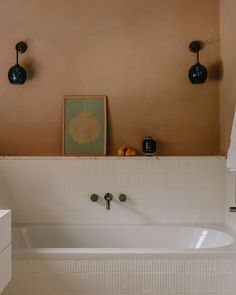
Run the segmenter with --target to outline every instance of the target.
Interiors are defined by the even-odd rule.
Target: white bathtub
[[[231,251],[235,250],[235,233],[223,225],[215,226],[186,226],[154,225],[132,226],[108,226],[50,225],[26,225],[24,226],[16,226],[13,230],[13,243],[14,255],[18,257],[22,255],[32,254],[43,254],[51,257],[57,254],[65,255],[80,254],[153,254],[166,252],[167,253],[186,253],[227,251]]]
[[[183,226],[154,226],[104,226],[26,225],[13,228],[13,278],[3,295],[16,295],[20,294],[29,295],[35,294],[64,295],[118,295],[152,295],[157,294],[172,295],[187,294],[192,295],[235,294],[236,284],[235,278],[236,274],[236,260],[235,233],[225,225]]]

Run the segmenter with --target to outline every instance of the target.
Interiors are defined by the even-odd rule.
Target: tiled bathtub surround
[[[206,256],[197,254],[191,256],[185,255],[177,256],[179,255],[158,256],[153,260],[146,259],[138,260],[130,259],[126,260],[122,259],[116,260],[38,260],[15,260],[13,266],[13,280],[2,295],[43,295],[123,295],[235,295],[236,285],[236,255]]]
[[[17,158],[0,160],[0,207],[12,208],[14,222],[21,223],[107,224],[182,223],[224,223],[226,210],[226,222],[233,226],[236,217],[228,213],[228,206],[234,206],[234,176],[225,170],[225,159],[221,157],[161,157],[160,159],[134,158],[123,159],[115,158]],[[198,252],[190,254],[157,254],[153,256],[113,258],[107,257],[97,259],[88,257],[71,259],[60,258],[46,260],[39,256],[13,260],[13,279],[3,294],[8,295],[119,295],[235,295],[236,285],[236,254],[227,252],[220,254],[203,254]],[[89,198],[90,194],[95,192],[102,196],[107,192],[111,192],[116,198],[111,204],[111,210],[106,212],[104,202],[92,203]],[[116,200],[120,193],[128,194],[128,203],[121,204]]]
[[[13,209],[13,222],[24,223],[102,224],[132,224],[155,223],[224,223],[224,194],[222,193],[224,185],[225,161],[224,157],[186,157],[136,158],[117,158],[3,158],[0,162],[0,207]],[[89,198],[92,193],[96,193],[103,197],[108,191],[116,197],[111,203],[111,210],[106,212],[104,200],[98,203],[92,203]],[[119,203],[118,198],[120,193],[125,193],[128,197],[128,203]]]

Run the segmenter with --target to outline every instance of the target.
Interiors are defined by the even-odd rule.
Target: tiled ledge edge
[[[123,160],[127,161],[140,160],[148,161],[163,160],[179,160],[183,160],[196,159],[200,160],[201,159],[225,159],[225,157],[223,156],[158,156],[160,157],[155,156],[151,157],[139,156],[129,156],[125,157],[111,156],[79,156],[75,157],[71,156],[0,156],[0,160],[109,160],[118,160],[122,161]]]

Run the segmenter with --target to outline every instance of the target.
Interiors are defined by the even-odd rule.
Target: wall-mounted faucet
[[[106,193],[104,197],[104,199],[106,203],[106,210],[110,210],[110,204],[113,198],[113,195],[110,193]],[[90,200],[93,202],[98,202],[100,198],[97,194],[93,194],[90,196]],[[126,202],[127,200],[127,196],[123,193],[119,195],[119,201],[122,202]]]
[[[110,202],[112,201],[113,197],[114,196],[110,193],[106,193],[104,197],[104,198],[106,202],[106,210],[110,210]]]

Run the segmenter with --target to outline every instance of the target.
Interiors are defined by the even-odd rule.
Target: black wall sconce
[[[27,44],[24,42],[20,42],[18,43],[17,43],[15,48],[16,50],[16,64],[9,69],[8,74],[8,78],[10,83],[14,85],[20,85],[24,84],[27,78],[27,75],[25,69],[21,66],[19,65],[18,58],[19,53],[22,54],[27,51]]]
[[[197,54],[197,60],[196,64],[192,66],[189,70],[188,77],[189,75],[189,80],[194,84],[203,84],[206,80],[208,75],[207,68],[201,64],[200,65],[199,58],[199,51],[202,49],[201,42],[197,41],[194,41],[190,43],[189,48],[190,51]]]

